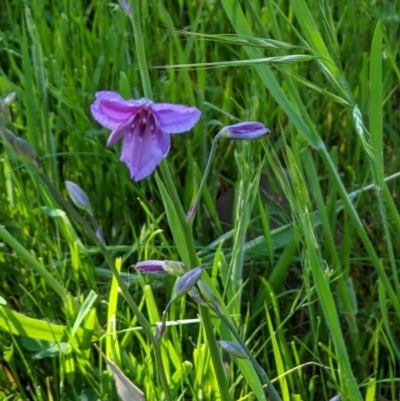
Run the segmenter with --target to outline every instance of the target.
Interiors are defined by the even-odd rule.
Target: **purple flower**
[[[138,181],[150,175],[161,161],[168,154],[171,142],[170,135],[184,132],[190,130],[199,120],[201,113],[196,107],[164,103],[155,103],[150,100],[143,98],[139,100],[124,100],[118,93],[109,91],[96,92],[96,99],[90,109],[95,120],[105,127],[113,131],[107,141],[107,146],[113,146],[118,140],[123,139],[121,160],[126,164],[134,180]]]
[[[224,127],[224,132],[225,130],[224,136],[229,139],[242,140],[256,139],[262,136],[270,134],[270,130],[261,123],[257,122],[242,122],[237,124]]]
[[[168,274],[166,273],[168,272],[163,269],[164,261],[160,260],[149,260],[145,261],[142,261],[135,264],[135,268],[141,272],[143,273],[152,274]]]

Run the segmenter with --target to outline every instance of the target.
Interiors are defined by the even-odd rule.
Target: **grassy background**
[[[250,143],[220,142],[208,187],[194,225],[196,245],[204,264],[210,268],[236,319],[239,331],[270,376],[275,379],[283,400],[325,400],[339,393],[352,400],[345,380],[352,380],[345,368],[350,366],[364,400],[400,400],[399,296],[397,263],[400,250],[397,179],[383,183],[383,178],[398,172],[399,112],[399,2],[348,2],[302,1],[265,2],[259,1],[148,1],[141,1],[144,34],[149,66],[153,88],[155,100],[195,105],[203,111],[201,122],[188,134],[176,136],[168,159],[185,208],[189,207],[195,181],[204,167],[211,141],[221,125],[247,119],[263,121],[272,131],[270,138]],[[172,293],[173,279],[137,278],[131,265],[142,259],[178,259],[154,177],[135,184],[119,159],[119,148],[104,148],[108,132],[95,124],[88,110],[97,90],[117,90],[126,98],[140,98],[142,91],[129,20],[117,4],[100,1],[3,1],[0,11],[0,97],[14,90],[18,94],[12,109],[12,131],[28,140],[42,157],[45,172],[66,196],[63,180],[75,181],[87,192],[114,257],[122,257],[122,270],[134,297],[153,323],[160,320],[160,314]],[[111,275],[97,249],[87,242],[79,226],[74,226],[35,176],[1,144],[0,151],[0,222],[77,300],[94,299],[80,328],[84,337],[97,324],[108,334],[95,341],[153,401],[161,397],[151,350],[111,280]],[[57,346],[39,340],[28,321],[14,329],[4,311],[0,318],[0,398],[41,400],[116,399],[113,383],[98,353],[90,345],[78,347],[70,331],[78,317],[69,303],[61,300],[35,272],[29,261],[0,239],[0,293],[7,310],[67,327],[69,335]],[[164,349],[168,377],[175,399],[218,400],[218,392],[197,311],[190,300],[181,299],[173,308],[169,319],[183,322],[167,330]],[[226,357],[233,399],[255,399],[234,364]],[[342,184],[351,197],[360,220],[343,200]],[[253,59],[262,57],[281,57],[258,65]]]

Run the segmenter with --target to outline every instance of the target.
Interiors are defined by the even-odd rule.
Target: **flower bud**
[[[197,282],[200,278],[204,269],[203,266],[200,266],[190,270],[186,273],[180,278],[178,280],[175,285],[174,292],[175,292],[175,296],[179,296],[183,295],[189,291]]]
[[[37,156],[36,150],[31,146],[29,142],[22,138],[15,135],[9,130],[3,126],[0,126],[0,133],[6,145],[16,156],[22,160],[33,162],[40,165],[40,162]]]
[[[163,269],[168,273],[173,276],[175,276],[179,277],[184,275],[188,271],[182,262],[165,260],[163,265]]]
[[[86,193],[82,190],[82,188],[73,182],[69,181],[65,181],[65,184],[69,195],[74,204],[78,207],[85,210],[90,210],[90,202],[89,198]]]
[[[204,300],[212,304],[214,303],[215,299],[214,293],[213,293],[211,289],[203,280],[199,280],[197,283],[197,285]]]
[[[248,358],[245,352],[242,347],[238,344],[229,341],[221,340],[222,341],[218,341],[219,346],[225,351],[231,355],[237,358],[244,359]]]
[[[188,292],[188,294],[198,305],[209,307],[209,305],[200,294],[196,287],[192,287]]]
[[[138,270],[143,273],[152,274],[167,274],[167,272],[163,269],[164,261],[160,260],[150,260],[146,261],[143,261],[136,263],[134,267]]]
[[[233,125],[227,126],[224,129],[225,132],[223,136],[230,139],[239,140],[247,140],[256,139],[262,136],[270,134],[270,130],[261,123],[257,122],[244,122]]]
[[[37,159],[37,155],[36,151],[30,144],[30,143],[23,138],[19,137],[15,137],[15,139],[13,145],[13,149],[16,155],[22,159],[28,161],[34,161]]]

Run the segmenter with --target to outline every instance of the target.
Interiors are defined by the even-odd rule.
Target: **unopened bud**
[[[15,136],[12,132],[0,124],[0,134],[6,146],[13,152],[15,156],[22,160],[34,163],[35,167],[40,169],[42,165],[41,160],[37,156],[35,149],[30,145],[28,141],[20,137]],[[1,121],[1,114],[0,116],[0,123]]]
[[[198,287],[202,296],[205,300],[206,301],[210,303],[214,303],[215,299],[214,293],[213,293],[211,289],[203,280],[199,280],[197,284]]]
[[[178,280],[174,287],[175,296],[179,296],[183,295],[189,291],[197,282],[200,278],[203,272],[203,266],[199,266],[191,270],[186,273],[180,278]]]
[[[188,292],[188,294],[198,305],[209,307],[209,305],[204,299],[199,292],[196,287],[192,287]]]
[[[262,136],[268,135],[271,131],[261,123],[257,122],[242,122],[234,125],[226,126],[224,129],[225,132],[224,137],[231,139],[238,140],[247,140],[256,139]]]
[[[78,207],[85,210],[90,210],[90,202],[89,198],[86,193],[82,190],[82,188],[75,183],[70,181],[65,181],[65,184],[69,195],[74,204]]]
[[[17,137],[9,130],[7,128],[3,127],[0,126],[0,133],[6,145],[14,152],[14,143]]]
[[[4,127],[0,127],[0,132],[3,139],[5,143],[16,156],[27,161],[33,161],[37,159],[37,154],[34,148],[23,138],[14,135],[11,131]]]
[[[238,344],[229,341],[223,340],[219,341],[218,342],[219,346],[225,351],[231,355],[237,358],[244,359],[248,358],[245,352],[242,347]]]
[[[135,268],[139,270],[140,272],[150,274],[167,274],[167,273],[163,268],[164,261],[160,260],[150,260],[146,261],[142,261],[135,264]]]
[[[181,277],[182,276],[188,271],[182,262],[165,260],[163,265],[163,269],[168,273],[173,276]]]
[[[36,151],[30,144],[30,143],[23,138],[19,137],[16,137],[14,142],[13,145],[14,145],[13,149],[16,155],[22,159],[26,160],[27,161],[35,161],[37,157],[37,155]]]

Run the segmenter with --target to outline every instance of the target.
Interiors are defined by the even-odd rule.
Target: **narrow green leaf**
[[[117,280],[113,274],[108,302],[107,321],[106,353],[107,357],[113,358],[120,367],[121,365],[121,356],[118,338],[117,333],[117,320],[118,290],[118,284]],[[121,258],[117,258],[115,264],[116,268],[120,273],[121,267]]]
[[[167,217],[168,223],[173,235],[174,241],[179,253],[182,257],[182,261],[185,265],[190,266],[190,257],[188,251],[188,247],[186,244],[186,237],[183,232],[181,226],[177,212],[175,207],[163,183],[156,173],[155,177],[161,194]]]
[[[369,115],[371,140],[374,168],[377,183],[382,189],[384,175],[383,152],[383,121],[382,98],[382,31],[381,22],[379,21],[376,27],[372,41],[370,61],[370,102]]]
[[[0,305],[0,329],[14,335],[30,337],[31,338],[53,342],[68,342],[71,340],[68,329],[67,327],[28,317],[13,311],[6,307]],[[78,343],[82,338],[82,329],[78,328],[75,334],[75,338]]]
[[[97,297],[97,294],[92,290],[91,290],[82,305],[77,316],[73,326],[71,335],[74,336],[76,332],[80,326],[82,322],[90,311],[91,308]]]

